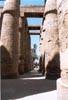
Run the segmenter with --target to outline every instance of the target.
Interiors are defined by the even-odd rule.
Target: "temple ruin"
[[[57,79],[57,100],[68,100],[68,21],[68,1],[66,0],[46,0],[46,2],[44,6],[20,6],[20,0],[6,0],[5,3],[4,7],[0,7],[0,39],[1,57],[1,77],[4,78],[19,78],[21,74],[25,74],[24,73],[29,71],[32,70],[33,63],[31,53],[31,40],[30,35],[40,35],[40,59],[39,63],[40,67],[39,71],[44,75],[45,75],[45,78],[50,79]],[[28,25],[27,18],[28,17],[43,18],[42,25]],[[39,32],[29,32],[29,30],[40,30],[40,34]]]

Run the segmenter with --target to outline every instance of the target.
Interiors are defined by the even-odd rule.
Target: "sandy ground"
[[[33,68],[35,69],[30,72],[21,76],[19,79],[2,79],[1,84],[1,100],[57,100],[57,96],[56,85],[56,80],[49,80],[45,79],[44,75],[43,77],[41,73],[38,73],[37,68]]]

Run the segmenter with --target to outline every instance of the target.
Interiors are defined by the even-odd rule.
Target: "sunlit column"
[[[46,78],[52,78],[50,79],[54,78],[52,79],[57,78],[60,76],[60,68],[59,53],[59,46],[58,42],[59,40],[58,29],[58,25],[57,21],[58,23],[57,18],[57,7],[56,0],[47,0],[46,3],[45,7],[44,16],[43,28],[45,35],[45,72]]]
[[[60,48],[60,61],[61,73],[61,77],[62,78],[58,79],[57,84],[57,90],[58,96],[58,100],[68,100],[68,0],[57,0],[57,4],[58,16],[58,24],[59,34]]]

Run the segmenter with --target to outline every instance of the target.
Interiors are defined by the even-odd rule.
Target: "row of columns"
[[[19,74],[22,74],[27,71],[31,70],[31,56],[30,58],[31,54],[30,56],[31,51],[30,42],[30,36],[28,31],[27,22],[25,16],[24,17],[20,17],[20,0],[6,0],[5,3],[3,10],[2,16],[3,16],[2,24],[1,33],[1,38],[0,42],[1,41],[0,45],[1,51],[1,76],[4,77],[11,78],[15,78],[19,77]]]
[[[68,90],[68,1],[66,0],[47,0],[46,2],[43,21],[42,28],[43,26],[43,32],[40,33],[44,33],[41,35],[45,34],[44,37],[42,44],[41,46],[40,44],[40,48],[43,48],[39,51],[43,52],[43,55],[45,50],[45,62],[44,60],[45,66],[45,77],[49,79],[55,79],[60,78],[57,81],[57,100],[68,100],[68,94],[67,96]],[[43,47],[44,44],[44,49]],[[41,65],[43,65],[42,63]],[[42,39],[41,40],[42,42]]]

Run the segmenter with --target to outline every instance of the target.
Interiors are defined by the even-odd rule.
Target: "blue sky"
[[[44,0],[21,0],[21,4],[26,5],[43,5],[44,4]]]
[[[25,6],[26,5],[44,5],[44,1],[46,0],[21,0],[21,5]],[[37,44],[37,53],[39,56],[39,37],[40,39],[39,35],[31,35],[31,47],[33,47],[33,44]],[[36,24],[40,24],[41,26],[42,20],[41,18],[27,18],[28,22],[28,25],[34,24],[32,25]],[[2,0],[0,0],[0,6],[3,6],[4,5],[4,1]]]

